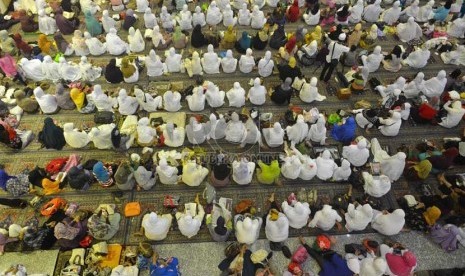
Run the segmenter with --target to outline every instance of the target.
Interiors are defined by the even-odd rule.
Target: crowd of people
[[[218,268],[228,275],[315,275],[302,266],[310,256],[318,263],[321,275],[412,275],[418,263],[415,252],[392,240],[366,240],[345,246],[345,254],[330,249],[337,239],[326,234],[318,235],[313,246],[300,237],[301,244],[293,254],[286,244],[290,229],[317,228],[324,232],[375,231],[385,236],[394,236],[407,229],[423,232],[448,253],[465,244],[465,180],[462,175],[448,172],[451,167],[465,164],[465,135],[435,143],[427,140],[389,150],[376,139],[356,135],[358,126],[368,135],[376,128],[382,136],[397,137],[403,123],[449,128],[459,127],[464,115],[465,80],[458,66],[465,64],[465,47],[458,42],[465,35],[465,3],[449,0],[443,6],[431,1],[422,5],[417,1],[309,0],[279,1],[273,0],[163,1],[81,0],[43,1],[17,0],[10,15],[0,16],[0,69],[4,77],[0,91],[0,142],[19,154],[35,139],[46,149],[137,150],[122,160],[82,160],[78,154],[57,158],[19,173],[0,167],[0,187],[11,196],[0,199],[0,204],[13,208],[34,208],[45,218],[43,224],[36,218],[20,224],[8,219],[0,223],[0,254],[9,242],[31,249],[49,249],[57,246],[74,254],[61,275],[137,275],[142,270],[149,270],[151,275],[179,275],[178,258],[160,258],[150,244],[143,243],[111,269],[98,267],[120,249],[106,243],[118,233],[123,217],[141,216],[140,231],[131,234],[152,241],[163,241],[175,230],[189,240],[206,228],[215,242],[231,241]],[[206,186],[204,194],[182,203],[175,195],[165,195],[161,210],[140,210],[137,203],[120,206],[103,202],[93,211],[66,200],[66,189],[84,191],[115,186],[122,191],[150,191],[158,183],[168,185]],[[282,186],[285,181],[312,181],[348,184],[348,191],[333,198],[318,194],[317,190],[296,189],[292,194],[271,194],[263,209],[250,198],[237,202],[221,197],[221,186],[253,184]],[[369,87],[381,96],[379,103],[357,102],[354,109],[322,112],[313,106],[331,95],[319,90],[318,81],[330,92],[334,73],[342,63],[343,73],[336,76],[347,93],[363,94]],[[246,156],[217,152],[209,159],[195,149],[215,140],[222,140],[243,148],[247,145],[283,151],[277,156],[250,161]],[[155,81],[172,73],[194,79],[195,85],[178,89],[172,85],[166,92],[150,91],[139,82],[145,79]],[[391,192],[391,184],[406,178],[412,192],[398,198],[398,206],[386,206],[381,199]],[[96,126],[91,128],[62,120],[59,110],[72,110],[84,114],[94,114]],[[436,75],[426,79],[422,69],[428,66],[432,50],[454,71],[439,70]],[[259,76],[244,85],[237,81],[227,88],[212,81],[220,74]],[[38,113],[46,115],[41,132],[35,133],[21,128],[21,119]],[[191,112],[184,122],[150,116],[154,111],[175,114],[184,110]],[[272,255],[278,251],[291,260],[287,268],[274,272]],[[390,52],[383,51],[377,41],[384,36],[393,36],[400,41]],[[270,248],[250,251],[263,228]],[[391,83],[369,75],[380,70],[391,71],[396,78]],[[283,107],[284,114],[272,114],[259,107],[270,103]],[[26,268],[16,264],[4,275],[26,275]],[[401,77],[397,72],[408,65],[418,73]],[[328,138],[343,144],[340,152],[328,146]],[[305,69],[321,66],[320,77],[307,74]],[[22,33],[38,32],[36,42],[23,38]],[[38,194],[30,203],[20,197],[30,193]],[[434,178],[438,181],[438,192],[425,180]],[[278,77],[281,83],[271,88],[267,82]],[[116,88],[119,83],[133,84],[130,89]],[[285,25],[299,25],[286,34]],[[228,106],[230,112],[220,112],[215,109]],[[115,121],[115,115],[121,116],[122,125]],[[238,34],[238,26],[249,27]],[[21,31],[11,32],[19,23]],[[212,110],[206,115],[199,115],[203,110]],[[364,196],[352,196],[353,190]],[[121,193],[114,192],[115,202]],[[361,23],[369,23],[365,31]],[[253,53],[264,50],[263,56]],[[292,104],[297,97],[301,104]]]

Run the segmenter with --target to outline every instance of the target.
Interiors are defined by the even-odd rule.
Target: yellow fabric
[[[60,192],[61,190],[59,187],[60,182],[61,181],[57,180],[54,181],[47,178],[45,178],[42,180],[42,184],[44,195],[50,195],[55,194]]]
[[[271,209],[270,214],[270,218],[272,221],[276,221],[279,217],[279,211],[275,209]]]
[[[429,226],[430,226],[434,225],[437,220],[441,216],[441,212],[439,208],[435,206],[431,206],[433,207],[429,207],[423,214],[425,220]]]
[[[269,37],[268,35],[269,31],[269,27],[266,23],[262,30],[259,31],[258,34],[261,41],[267,41]]]
[[[272,184],[278,179],[280,175],[280,171],[279,164],[277,160],[272,161],[270,165],[267,165],[260,160],[258,164],[260,168],[257,173],[257,178],[260,183],[265,184]]]
[[[426,179],[429,175],[432,169],[432,165],[429,160],[424,160],[422,161],[416,165],[413,166],[414,168],[417,172],[420,179]]]
[[[38,40],[38,45],[42,52],[48,55],[49,54],[50,54],[52,46],[53,46],[51,41],[48,40],[46,35],[42,34],[40,34]]]
[[[290,57],[289,60],[289,61],[288,65],[292,68],[294,68],[296,65],[296,59],[294,57]]]
[[[322,34],[322,30],[320,26],[319,25],[315,27],[314,31],[307,35],[306,34],[305,40],[307,45],[308,44],[314,40],[316,40],[318,44],[318,46],[321,46]]]
[[[85,93],[80,90],[77,88],[73,88],[70,92],[70,96],[76,106],[78,110],[81,110],[84,104],[85,98]]]
[[[124,57],[122,60],[121,65],[121,70],[125,78],[129,78],[130,77],[135,73],[136,69],[134,65],[130,64],[129,59],[128,57]]]
[[[235,42],[236,40],[236,30],[230,24],[224,34],[223,41],[226,42]]]

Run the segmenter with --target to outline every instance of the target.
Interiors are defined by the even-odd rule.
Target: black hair
[[[454,79],[457,79],[461,74],[462,73],[460,69],[458,68],[457,68],[451,72],[449,76]]]

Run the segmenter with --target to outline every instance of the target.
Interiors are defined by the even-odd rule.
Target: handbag
[[[207,202],[207,204],[212,204],[216,197],[216,190],[213,186],[208,183],[206,183],[205,186],[206,186],[203,192],[202,198],[203,197]]]
[[[115,116],[113,112],[109,111],[97,111],[94,115],[94,122],[97,124],[109,124],[114,122],[115,120]]]
[[[66,205],[66,200],[57,197],[51,200],[42,207],[40,213],[44,216],[50,216],[57,212],[60,209],[64,208]]]
[[[175,208],[180,205],[179,204],[180,197],[178,196],[169,195],[165,195],[163,203],[163,206],[167,208]]]
[[[139,202],[130,202],[125,205],[124,213],[126,217],[132,217],[140,215],[141,211],[141,207]]]
[[[59,173],[63,167],[64,167],[68,160],[68,157],[63,157],[65,158],[56,158],[52,160],[46,165],[45,170],[48,173],[53,175]]]
[[[85,264],[84,262],[85,260],[85,254],[86,252],[84,248],[76,248],[72,250],[72,254],[69,260],[69,263],[72,265],[81,265],[81,266]]]

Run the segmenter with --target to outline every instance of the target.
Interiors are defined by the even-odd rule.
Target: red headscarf
[[[291,37],[288,41],[285,46],[286,51],[289,53],[291,53],[295,47],[296,45],[297,39],[296,41],[296,37],[295,35]]]
[[[290,6],[287,12],[287,15],[288,21],[292,22],[296,22],[299,18],[300,12],[298,5],[298,0],[294,0],[294,1],[291,7]]]
[[[28,43],[23,40],[21,35],[19,33],[15,33],[13,36],[13,40],[14,40],[16,45],[23,53],[28,55],[28,54],[32,53],[32,48]]]

